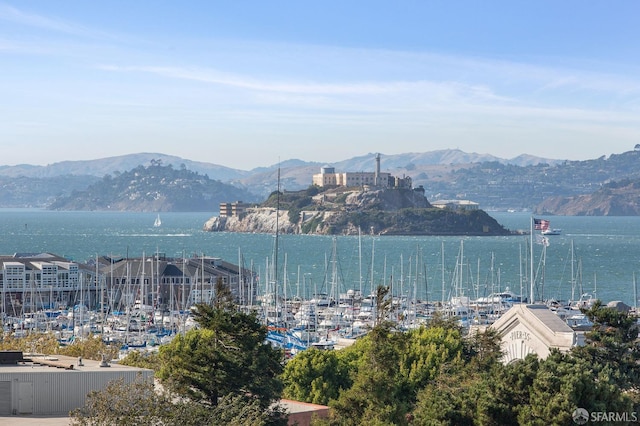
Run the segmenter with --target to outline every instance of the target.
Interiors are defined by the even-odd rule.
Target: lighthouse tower
[[[375,186],[379,186],[380,184],[380,155],[381,154],[377,153],[375,158],[376,162],[376,165],[374,179],[374,184]]]

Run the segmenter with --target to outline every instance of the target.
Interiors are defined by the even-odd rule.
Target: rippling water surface
[[[287,293],[308,296],[313,292],[330,291],[333,282],[341,293],[349,289],[361,289],[365,294],[382,282],[393,285],[395,293],[417,293],[418,297],[438,300],[449,295],[457,282],[465,293],[473,297],[508,287],[517,293],[529,294],[529,242],[526,236],[494,237],[425,237],[353,236],[345,237],[280,235],[277,241],[278,278],[286,287]],[[163,213],[161,227],[153,227],[156,213],[91,212],[55,212],[38,210],[0,209],[0,254],[12,254],[18,252],[52,252],[81,262],[105,254],[137,257],[158,252],[171,256],[205,254],[254,268],[263,278],[268,265],[274,260],[276,238],[272,235],[255,234],[211,233],[201,231],[205,221],[215,213]],[[569,300],[589,291],[605,301],[618,300],[634,305],[634,276],[640,272],[640,217],[544,217],[551,220],[551,227],[563,229],[562,235],[549,237],[550,244],[543,255],[543,246],[534,244],[534,267],[539,278],[536,292],[546,298]],[[509,229],[529,229],[531,216],[526,213],[490,212],[492,216]],[[453,272],[456,268],[463,271],[459,280]]]

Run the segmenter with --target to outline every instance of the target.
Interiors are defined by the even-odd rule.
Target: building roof
[[[65,258],[61,256],[50,253],[17,253],[13,255],[0,255],[0,274],[5,266],[16,266],[19,264],[24,265],[26,271],[41,270],[43,265],[55,265],[61,270],[68,270],[72,266],[77,266],[78,269],[86,273],[91,274],[95,273],[94,269],[85,263],[76,262]]]
[[[508,360],[523,358],[528,353],[535,353],[544,359],[552,348],[566,351],[577,344],[576,332],[544,304],[516,304],[506,312],[489,327],[497,331],[502,341],[503,348],[507,350],[506,356]],[[520,345],[514,346],[519,341]]]
[[[559,317],[545,305],[539,304],[516,304],[498,319],[491,327],[498,330],[507,326],[516,319],[540,330],[555,334],[558,333],[573,333],[574,331]]]
[[[141,277],[143,272],[147,276],[156,275],[170,277],[180,277],[182,276],[191,277],[202,274],[220,276],[238,275],[239,271],[238,265],[233,264],[216,257],[211,257],[205,256],[194,258],[175,258],[161,257],[158,259],[154,257],[142,258],[114,259],[113,265],[108,259],[100,259],[101,272],[109,276],[120,277]],[[246,277],[251,275],[249,270],[244,269],[243,273]]]
[[[563,320],[545,305],[538,304],[534,305],[524,305],[527,310],[539,321],[547,327],[551,331],[555,333],[564,332],[572,333],[574,331]]]
[[[152,375],[154,371],[109,362],[103,367],[101,361],[91,360],[59,355],[25,354],[23,356],[24,361],[13,364],[0,365],[0,373],[46,373],[75,374],[85,372],[120,372],[145,371]]]
[[[285,399],[281,399],[278,403],[286,409],[288,413],[292,413],[305,412],[326,410],[330,407],[321,405],[292,400]]]
[[[478,205],[478,203],[470,200],[462,200],[457,199],[453,200],[436,200],[431,202],[432,205]]]

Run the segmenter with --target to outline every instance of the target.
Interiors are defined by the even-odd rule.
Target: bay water
[[[529,255],[530,246],[528,234],[501,237],[433,236],[322,236],[216,233],[202,231],[204,223],[217,213],[161,213],[161,227],[153,227],[157,213],[108,212],[64,212],[33,209],[0,209],[0,254],[50,252],[82,263],[101,255],[139,257],[160,253],[170,257],[207,255],[254,269],[265,283],[269,279],[267,272],[275,262],[278,266],[277,279],[288,296],[311,297],[312,293],[337,291],[343,293],[350,289],[359,290],[365,295],[380,284],[392,285],[394,294],[436,301],[447,299],[455,290],[473,298],[508,289],[518,294],[529,295],[531,262]],[[548,237],[549,245],[533,244],[537,296],[546,299],[575,300],[583,293],[591,293],[605,302],[620,300],[634,307],[637,303],[635,278],[640,272],[640,217],[583,217],[539,216],[551,221],[551,228],[562,228],[562,235]],[[530,213],[489,212],[494,218],[508,229],[530,231]]]

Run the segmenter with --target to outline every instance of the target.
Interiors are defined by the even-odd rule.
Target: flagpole
[[[534,257],[533,250],[534,244],[533,246],[534,227],[533,225],[534,219],[532,215],[530,223],[530,302],[528,302],[532,304],[535,302],[534,297]]]

